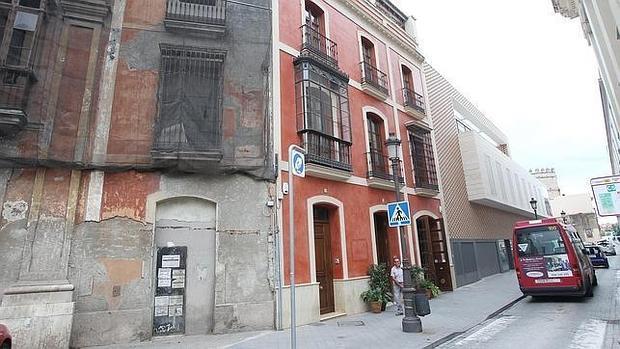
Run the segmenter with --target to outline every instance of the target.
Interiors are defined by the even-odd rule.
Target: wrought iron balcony
[[[207,33],[224,34],[226,25],[226,8],[227,0],[167,0],[165,23],[166,28],[186,30]]]
[[[416,175],[414,188],[427,189],[435,191],[439,191],[439,187],[437,183],[433,183],[425,178],[420,178]]]
[[[378,69],[367,62],[360,62],[362,77],[362,89],[367,92],[381,99],[387,98],[389,94],[388,89],[388,84],[387,75]]]
[[[390,171],[391,163],[387,155],[386,155],[381,152],[372,151],[367,153],[366,152],[368,163],[368,170],[367,177],[369,180],[369,185],[372,187],[376,187],[384,189],[393,189],[394,184],[393,183],[394,178]],[[404,184],[404,179],[403,175],[398,177],[400,183]],[[376,183],[375,179],[379,179],[381,183]],[[388,183],[384,181],[390,181]]]
[[[368,178],[374,177],[383,179],[388,180],[393,180],[393,177],[389,170],[390,165],[389,160],[387,156],[380,152],[372,151],[367,153],[366,152],[369,163],[368,174]]]
[[[331,65],[338,66],[338,53],[337,44],[329,39],[321,33],[308,25],[304,25],[301,27],[302,33],[302,44],[301,55],[311,55]]]
[[[404,105],[406,109],[411,109],[419,112],[425,116],[425,105],[423,96],[413,91],[408,88],[403,88],[403,93]]]
[[[325,166],[336,169],[347,171],[352,171],[350,152],[350,143],[329,135],[323,134],[319,132],[310,130],[307,130],[302,132],[304,133],[304,147],[307,151],[306,160],[307,162]]]
[[[36,79],[32,71],[27,69],[2,66],[0,69],[0,135],[4,136],[14,134],[20,131],[26,126],[27,120],[26,107],[29,94],[29,90],[32,84]]]

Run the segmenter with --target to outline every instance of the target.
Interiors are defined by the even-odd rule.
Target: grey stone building
[[[274,327],[273,236],[276,219],[270,203],[275,200],[275,175],[269,98],[271,69],[271,1],[265,0],[15,0],[0,2],[3,36],[0,46],[0,175],[0,200],[3,204],[0,231],[0,322],[8,325],[19,347],[67,348],[149,340],[153,336],[176,334],[204,334]]]

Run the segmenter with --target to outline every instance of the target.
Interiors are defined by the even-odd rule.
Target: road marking
[[[221,348],[226,349],[231,348],[240,344],[254,340],[267,335],[271,333],[273,333],[269,331],[265,331],[256,335],[254,335],[238,341],[234,343],[224,346]]]
[[[455,346],[461,346],[471,344],[475,342],[479,343],[488,341],[494,337],[494,336],[508,327],[508,325],[516,320],[518,318],[515,316],[502,316],[485,325],[475,332],[468,336],[455,343]]]
[[[592,319],[582,323],[575,334],[571,343],[568,349],[601,349],[603,345],[605,337],[607,323],[604,321]]]

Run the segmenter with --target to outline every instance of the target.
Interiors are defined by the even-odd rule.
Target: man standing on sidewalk
[[[395,315],[403,315],[402,295],[403,281],[403,271],[401,267],[400,261],[398,257],[394,256],[393,259],[393,266],[390,272],[393,289],[393,301],[397,308]]]

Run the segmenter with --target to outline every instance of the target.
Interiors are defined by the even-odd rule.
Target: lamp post
[[[402,321],[402,326],[403,332],[422,332],[422,324],[420,318],[417,316],[413,297],[414,293],[411,276],[411,265],[406,253],[406,241],[404,232],[402,227],[398,227],[401,245],[401,253],[403,264],[403,280],[404,286],[402,292],[405,311],[405,315]],[[399,176],[400,172],[399,167],[400,160],[399,155],[399,149],[402,142],[391,132],[385,144],[388,149],[388,155],[391,162],[396,199],[397,202],[401,201],[400,184]]]
[[[529,202],[532,209],[533,209],[535,217],[535,219],[538,219],[537,212],[537,200],[533,198],[531,198],[530,202]]]
[[[560,213],[564,224],[567,224],[566,213],[563,209],[561,212],[562,213]]]

